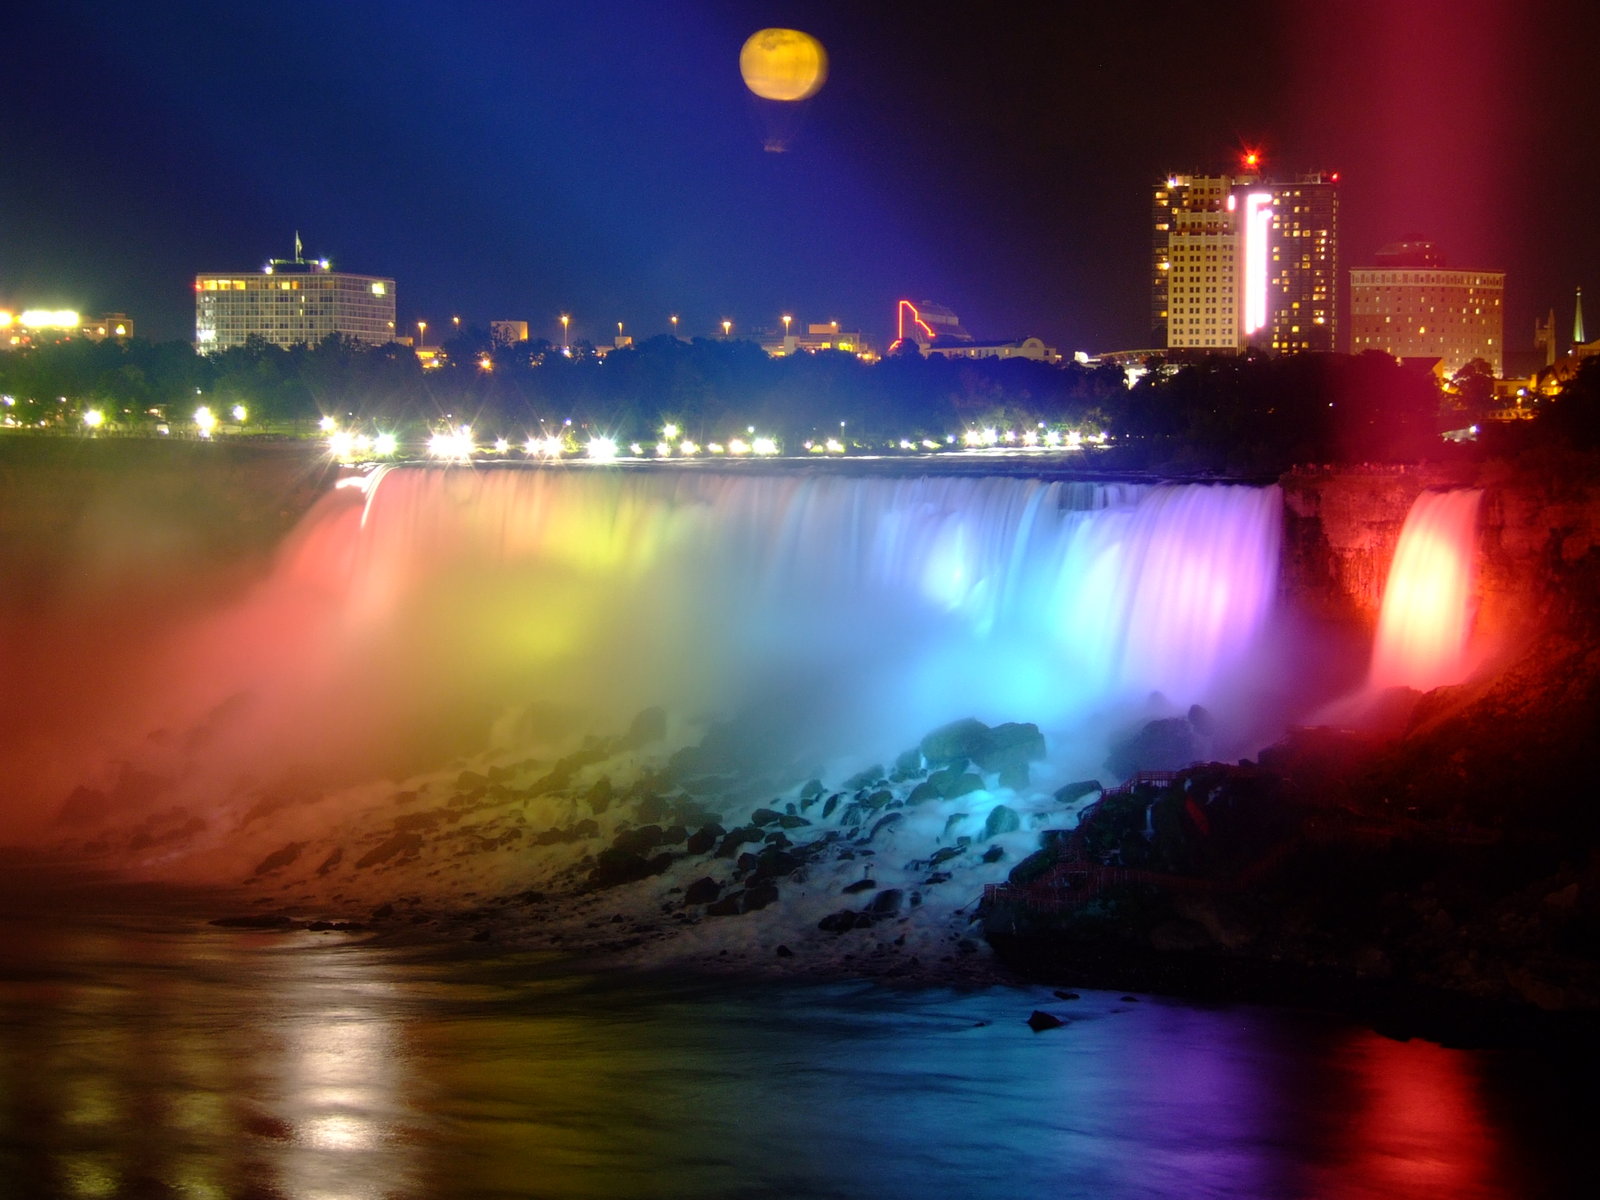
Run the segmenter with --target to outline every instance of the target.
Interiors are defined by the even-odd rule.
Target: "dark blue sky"
[[[559,311],[574,314],[574,337],[662,333],[676,311],[684,334],[776,323],[781,311],[888,335],[897,296],[942,300],[981,338],[1037,333],[1066,351],[1145,345],[1148,185],[1168,170],[1218,166],[1242,143],[1262,144],[1277,170],[1338,169],[1343,177],[1346,266],[1364,264],[1380,244],[1417,232],[1438,239],[1456,264],[1509,270],[1507,342],[1527,345],[1534,314],[1556,304],[1570,327],[1572,287],[1588,283],[1600,326],[1600,239],[1594,230],[1600,95],[1591,78],[1596,17],[1579,0],[1370,0],[1215,3],[892,4],[685,0],[651,3],[436,0],[242,5],[171,0],[149,5],[56,0],[10,17],[0,59],[9,116],[0,125],[0,302],[126,311],[155,339],[191,337],[195,272],[252,268],[289,253],[298,228],[307,249],[351,270],[395,276],[402,324],[520,318],[555,338]],[[762,151],[763,118],[736,71],[742,40],[764,24],[806,28],[829,47],[833,70],[785,155]]]

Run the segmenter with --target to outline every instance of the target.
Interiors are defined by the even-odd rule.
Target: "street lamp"
[[[419,349],[425,348],[425,335],[427,326],[427,322],[420,319],[417,323],[419,331]]]
[[[790,326],[792,319],[792,315],[786,314],[781,317],[785,331],[785,339],[789,336],[790,330]]]
[[[674,338],[677,338],[679,316],[676,314],[672,314],[669,319],[672,327],[672,333]]]
[[[730,319],[724,319],[722,323],[725,339],[730,336],[732,323]]]
[[[561,314],[560,320],[563,330],[563,347],[564,351],[569,348],[568,337],[570,318],[569,314]]]

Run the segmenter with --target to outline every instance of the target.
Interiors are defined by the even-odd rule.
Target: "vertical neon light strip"
[[[1244,331],[1246,335],[1253,334],[1264,326],[1267,320],[1267,278],[1268,246],[1272,214],[1272,195],[1265,192],[1253,192],[1246,196],[1244,217],[1245,251],[1244,284],[1245,288]]]

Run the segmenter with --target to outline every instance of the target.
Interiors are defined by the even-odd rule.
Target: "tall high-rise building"
[[[1251,346],[1282,352],[1335,350],[1338,345],[1338,174],[1305,173],[1288,180],[1267,180],[1258,173],[1259,158],[1246,155],[1237,174],[1172,175],[1154,187],[1152,216],[1151,315],[1155,339],[1171,348],[1230,350]]]
[[[394,279],[335,271],[326,259],[304,260],[297,235],[295,258],[271,260],[260,273],[198,274],[195,279],[196,307],[196,347],[202,354],[242,345],[253,336],[284,349],[298,344],[315,345],[333,333],[378,346],[396,339]]]
[[[1503,272],[1449,268],[1433,242],[1409,241],[1387,245],[1375,257],[1375,266],[1351,270],[1351,352],[1378,349],[1400,357],[1442,358],[1445,375],[1452,375],[1474,359],[1487,361],[1498,378],[1503,372]]]

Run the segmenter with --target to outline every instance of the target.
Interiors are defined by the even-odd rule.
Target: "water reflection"
[[[1551,1128],[1576,1119],[1559,1105],[1506,1105],[1507,1092],[1544,1078],[1516,1059],[1387,1040],[1325,1020],[1245,1007],[1216,1010],[1091,992],[1072,1002],[1035,990],[893,992],[872,986],[764,986],[607,979],[540,958],[464,959],[442,951],[353,943],[337,935],[237,933],[164,913],[119,911],[114,917],[0,918],[0,1195],[35,1197],[569,1197],[926,1196],[931,1188],[964,1196],[1516,1197],[1535,1179],[1554,1195],[1585,1169],[1575,1148]],[[1068,1018],[1066,1027],[1035,1035],[1022,1021],[1034,1006]]]

